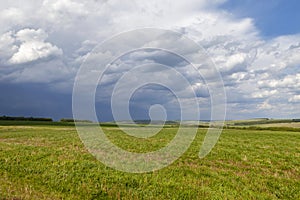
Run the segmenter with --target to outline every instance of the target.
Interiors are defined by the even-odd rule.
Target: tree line
[[[45,121],[52,122],[53,120],[52,118],[48,118],[32,117],[22,117],[24,116],[17,117],[7,116],[3,115],[5,116],[0,116],[0,120],[18,121]]]

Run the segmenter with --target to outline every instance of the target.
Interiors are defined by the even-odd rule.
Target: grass
[[[80,140],[74,126],[59,124],[30,124],[25,124],[0,126],[0,199],[300,199],[300,133],[287,131],[255,130],[242,130],[228,129],[223,131],[219,141],[211,153],[203,159],[198,158],[199,150],[207,129],[199,129],[197,136],[188,151],[179,159],[169,166],[161,170],[143,174],[133,174],[116,171],[103,165],[87,152]],[[164,128],[160,134],[148,139],[134,139],[123,134],[115,127],[105,127],[106,133],[110,139],[121,147],[132,151],[141,152],[158,149],[173,138],[176,128]]]

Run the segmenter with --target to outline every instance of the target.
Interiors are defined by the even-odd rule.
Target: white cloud
[[[269,97],[277,93],[277,90],[273,90],[269,91],[265,90],[266,91],[260,91],[252,93],[252,97],[255,98],[262,98]]]
[[[0,15],[3,21],[8,21],[12,22],[17,23],[23,22],[24,16],[24,15],[23,11],[19,8],[13,7],[9,7],[11,8],[7,8],[1,11]]]
[[[67,25],[68,22],[69,24],[71,19],[72,20],[75,18],[79,17],[83,17],[87,15],[89,13],[84,3],[80,1],[66,0],[54,0],[56,1],[50,0],[44,0],[42,5],[42,9],[41,9],[47,16],[49,21],[53,23],[63,24]]]
[[[292,96],[290,99],[289,97],[289,102],[296,103],[300,103],[300,95],[296,95]]]
[[[228,73],[235,73],[245,71],[247,67],[246,58],[247,60],[247,54],[245,53],[238,53],[236,54],[229,55],[227,56],[221,55],[217,57],[214,58],[215,61],[221,71],[221,72]]]
[[[254,63],[253,67],[258,70],[272,70],[273,74],[281,71],[291,67],[299,65],[300,61],[300,56],[299,58],[300,51],[300,47],[298,46],[300,38],[300,35],[295,35],[291,36],[282,36],[269,41],[265,41],[264,44],[259,47],[258,50],[257,58]]]
[[[270,101],[264,101],[263,103],[257,106],[259,110],[268,110],[273,109],[273,106],[268,102]]]
[[[18,31],[15,35],[17,40],[18,40],[22,42],[41,41],[44,41],[48,36],[46,32],[41,29],[36,30],[34,29],[25,29]]]
[[[261,87],[278,88],[299,88],[300,86],[300,73],[297,74],[289,75],[288,75],[281,79],[275,80],[277,79],[267,79],[258,81],[258,85]]]
[[[15,38],[11,35],[13,35],[13,32],[11,31],[8,32],[0,36],[0,62],[2,63],[6,63],[9,58],[15,53],[17,52],[18,48],[18,47],[15,43]]]
[[[13,54],[13,56],[7,61],[11,64],[20,64],[35,61],[39,59],[42,59],[54,56],[54,57],[62,55],[62,50],[48,42],[45,42],[45,40],[48,36],[44,31],[40,29],[36,30],[32,29],[25,29],[21,30],[15,34],[16,40],[21,42],[17,52]]]

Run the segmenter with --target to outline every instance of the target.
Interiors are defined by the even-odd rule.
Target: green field
[[[72,124],[56,123],[32,123],[0,122],[0,199],[135,199],[300,199],[300,132],[240,129],[227,129],[223,131],[219,141],[211,153],[203,159],[198,158],[199,150],[207,129],[199,129],[196,138],[187,152],[170,166],[155,172],[140,174],[134,174],[117,171],[105,166],[88,153],[81,142],[75,129]],[[138,139],[127,136],[117,129],[116,127],[105,127],[107,135],[114,143],[127,150],[138,152],[152,151],[165,145],[173,138],[177,128],[166,128],[154,137],[147,139]]]

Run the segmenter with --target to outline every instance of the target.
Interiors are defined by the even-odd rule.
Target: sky
[[[178,1],[110,0],[31,0],[25,1],[15,0],[0,2],[0,115],[50,117],[56,120],[63,118],[72,118],[72,97],[74,83],[82,66],[90,57],[93,49],[113,36],[127,31],[149,27],[174,31],[183,35],[201,46],[222,77],[226,96],[226,119],[242,119],[266,117],[271,118],[300,118],[300,24],[300,2],[296,0],[196,0]],[[185,119],[196,120],[193,114],[194,108],[189,104],[196,99],[189,96],[192,88],[200,108],[200,119],[211,119],[211,92],[206,84],[207,79],[199,76],[199,72],[190,67],[188,62],[172,52],[178,51],[192,58],[196,53],[187,46],[175,45],[168,36],[151,41],[157,46],[164,44],[172,51],[154,49],[142,49],[133,51],[119,57],[111,63],[110,68],[103,77],[103,81],[98,83],[95,95],[95,107],[99,121],[110,121],[114,120],[111,102],[112,93],[121,100],[115,104],[117,110],[123,111],[122,105],[128,106],[132,119],[148,119],[150,114],[160,121],[165,114],[167,119],[176,120],[180,119],[180,110],[185,108],[186,114]],[[186,105],[180,108],[180,103],[170,88],[161,85],[149,84],[138,88],[129,98],[128,105],[122,104],[122,99],[128,96],[126,92],[131,90],[136,81],[149,79],[146,72],[133,66],[150,65],[155,64],[171,66],[188,80],[190,85],[185,87],[175,73],[171,70],[159,70],[154,66],[150,69],[155,81],[164,80],[166,85],[171,85],[184,99]],[[120,41],[100,56],[111,55],[123,47],[132,47],[151,36],[146,34]],[[114,87],[125,73],[135,68],[140,74],[133,73],[117,92],[113,93]],[[120,111],[118,119],[126,120],[126,115]],[[154,106],[158,104],[163,105],[164,109]],[[141,79],[133,79],[134,74]],[[145,47],[150,44],[140,44]],[[87,78],[85,84],[91,79]]]

